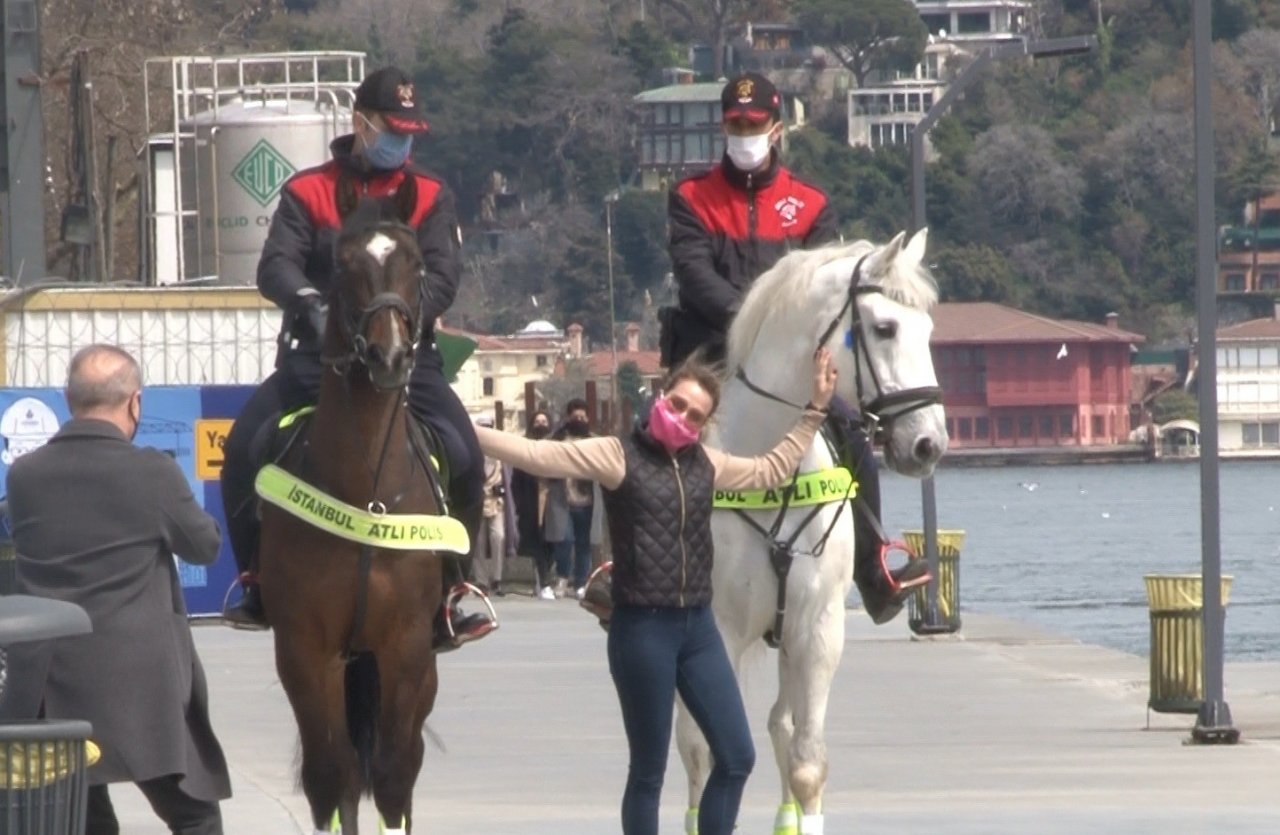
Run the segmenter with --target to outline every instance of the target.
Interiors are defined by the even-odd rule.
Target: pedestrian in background
[[[579,600],[583,598],[592,563],[592,548],[603,542],[603,501],[596,483],[586,479],[552,479],[548,484],[544,529],[545,537],[553,546],[557,577],[554,592],[555,597],[565,597],[571,587]],[[564,422],[552,436],[557,440],[580,440],[592,437],[587,404],[583,399],[574,398],[566,405]]]
[[[473,569],[475,581],[482,589],[497,596],[506,596],[502,586],[505,558],[515,555],[516,531],[514,502],[509,500],[511,492],[511,467],[487,456],[484,461],[484,496],[482,510],[482,521],[479,529]],[[494,423],[492,418],[485,416],[477,419],[477,425],[492,428]]]

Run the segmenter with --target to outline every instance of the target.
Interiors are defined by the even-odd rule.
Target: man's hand
[[[814,382],[813,395],[809,405],[821,411],[826,411],[835,393],[838,371],[834,365],[831,351],[827,347],[822,347],[814,354]]]

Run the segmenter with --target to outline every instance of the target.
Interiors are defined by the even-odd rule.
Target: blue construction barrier
[[[221,446],[232,421],[254,390],[251,386],[147,386],[143,400],[143,417],[135,443],[142,446],[152,446],[172,456],[186,475],[197,501],[226,529],[218,479],[221,466]],[[6,477],[13,460],[45,443],[69,417],[62,389],[34,388],[30,389],[0,389],[0,484]],[[178,560],[179,574],[188,611],[194,616],[220,614],[225,592],[234,581],[237,570],[225,535],[217,562],[208,566],[196,566]]]

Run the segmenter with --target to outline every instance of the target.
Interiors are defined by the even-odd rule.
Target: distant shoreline
[[[1145,445],[1131,444],[1089,447],[963,448],[948,450],[938,465],[944,468],[1064,465],[1085,465],[1090,464],[1196,462],[1198,457],[1177,456],[1151,457],[1148,449]],[[1257,461],[1280,460],[1280,449],[1243,452],[1233,450],[1220,453],[1221,461]]]

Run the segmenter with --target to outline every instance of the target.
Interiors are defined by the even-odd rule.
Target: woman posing
[[[477,431],[484,453],[535,475],[596,480],[602,487],[613,550],[612,593],[614,608],[608,638],[609,667],[617,689],[630,752],[629,772],[622,804],[623,835],[657,835],[659,802],[670,742],[675,694],[679,694],[708,741],[715,763],[697,811],[700,835],[727,835],[733,830],[745,782],[754,764],[755,755],[741,695],[711,611],[712,505],[714,491],[774,488],[784,484],[794,472],[824,418],[835,387],[836,373],[829,350],[816,353],[813,398],[790,433],[770,453],[746,459],[701,445],[700,435],[719,403],[720,379],[704,366],[688,362],[671,374],[646,423],[625,438],[599,437],[560,443],[535,441],[480,427]]]

